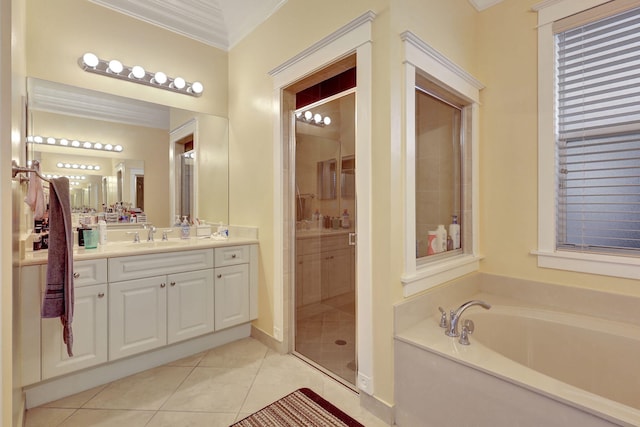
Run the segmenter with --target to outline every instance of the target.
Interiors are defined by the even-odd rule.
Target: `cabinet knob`
[[[102,292],[101,292],[98,294],[98,298],[102,298],[106,295]]]
[[[217,278],[221,278],[222,276],[222,274],[218,274],[217,277]]]
[[[166,283],[161,283],[160,287],[163,288],[167,287],[166,286]]]
[[[80,277],[80,273],[75,272],[73,275],[73,277],[77,279],[78,278]]]
[[[171,281],[170,286],[172,286],[172,287],[176,285],[176,282],[172,282]]]
[[[232,256],[232,259],[235,259],[237,256],[237,254],[232,254],[231,258]]]

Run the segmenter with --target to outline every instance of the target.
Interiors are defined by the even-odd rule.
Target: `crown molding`
[[[504,0],[469,0],[469,1],[478,12],[482,11],[503,1]]]

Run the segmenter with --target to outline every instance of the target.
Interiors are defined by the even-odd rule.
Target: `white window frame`
[[[404,189],[405,211],[404,222],[405,262],[401,281],[403,285],[403,293],[406,297],[478,270],[481,257],[479,253],[479,211],[478,207],[479,193],[479,95],[483,85],[467,72],[413,34],[408,31],[401,34],[405,52],[404,70],[405,162]],[[464,241],[465,253],[426,263],[417,263],[415,247],[416,238],[415,183],[416,172],[415,167],[415,100],[416,74],[417,70],[428,78],[469,103],[463,110],[463,123],[471,122],[471,131],[463,130],[462,135],[471,135],[463,144],[471,144],[471,171],[464,171],[471,174],[471,238]],[[463,230],[463,236],[470,236]],[[465,119],[470,114],[471,120]]]
[[[609,0],[547,0],[532,8],[538,13],[538,249],[531,252],[537,256],[539,267],[634,279],[640,278],[640,258],[635,257],[561,251],[556,249],[556,202],[555,161],[555,44],[552,26],[553,22],[605,3]]]

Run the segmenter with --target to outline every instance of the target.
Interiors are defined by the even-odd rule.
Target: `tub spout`
[[[486,309],[490,309],[491,305],[483,301],[477,300],[472,300],[463,304],[455,311],[451,317],[450,322],[449,328],[445,332],[446,335],[452,337],[458,337],[460,334],[458,330],[458,323],[464,311],[470,307],[475,306],[480,306]]]

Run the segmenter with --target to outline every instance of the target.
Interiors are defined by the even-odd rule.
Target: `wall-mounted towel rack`
[[[34,162],[34,167],[23,167],[19,166],[15,160],[12,160],[12,177],[14,178],[20,173],[36,173],[38,177],[47,182],[51,182],[44,176],[43,176],[39,170],[37,162]]]

